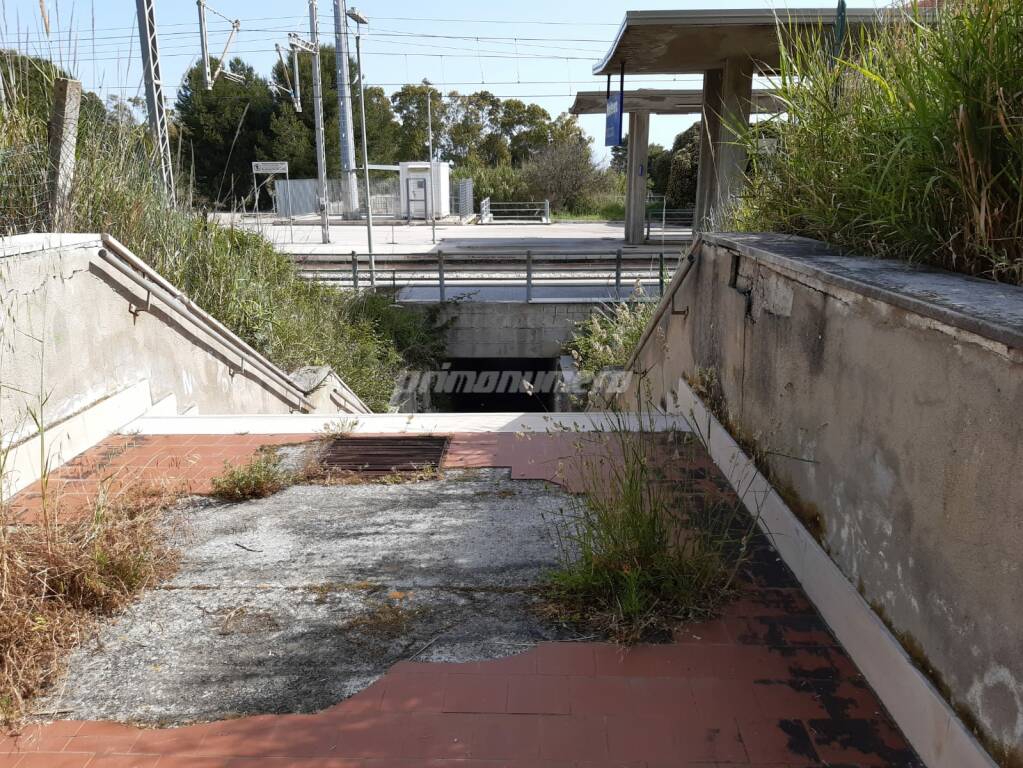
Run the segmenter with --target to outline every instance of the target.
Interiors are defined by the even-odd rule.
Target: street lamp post
[[[361,60],[361,26],[369,21],[354,7],[347,10],[346,15],[356,23],[356,40],[357,62],[359,73],[359,85],[361,116],[363,163],[367,217],[367,237],[370,262],[370,281],[373,288],[376,284],[375,261],[372,228],[372,204],[370,186],[366,123],[364,72]]]

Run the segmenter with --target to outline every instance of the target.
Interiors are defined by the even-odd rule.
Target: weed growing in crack
[[[697,436],[688,433],[654,432],[652,414],[640,412],[638,425],[629,413],[609,413],[611,430],[579,440],[579,453],[570,461],[584,488],[576,503],[553,521],[561,553],[561,566],[550,576],[545,615],[592,628],[624,643],[668,638],[679,623],[709,616],[732,593],[739,570],[746,558],[755,523],[735,499],[716,488],[707,474],[713,470]]]
[[[273,450],[261,451],[246,464],[235,466],[225,461],[225,472],[212,480],[212,496],[223,501],[236,502],[266,497],[274,494],[293,484],[298,478],[296,474],[283,469],[279,455]]]

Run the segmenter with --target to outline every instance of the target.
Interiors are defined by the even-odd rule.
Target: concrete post
[[[49,162],[49,213],[51,232],[62,232],[71,222],[71,194],[74,175],[78,124],[82,90],[80,81],[58,78],[53,84],[53,103],[48,130]]]
[[[744,182],[747,163],[746,151],[737,144],[736,130],[741,130],[748,125],[751,112],[754,63],[749,57],[727,59],[723,73],[721,95],[721,120],[719,145],[717,151],[717,199],[715,203],[715,214],[721,214],[730,204],[732,198],[740,193]]]
[[[695,233],[706,229],[714,202],[717,197],[717,143],[720,133],[721,95],[723,72],[719,69],[705,71],[703,78],[703,103],[701,115],[702,122],[697,184],[693,228]]]
[[[628,180],[626,212],[627,229],[626,242],[630,244],[642,244],[645,233],[644,225],[646,189],[648,174],[647,162],[648,158],[650,114],[644,111],[630,113],[629,156]]]
[[[629,123],[629,130],[626,142],[626,185],[624,219],[624,239],[626,243],[631,243],[631,219],[629,213],[631,209],[631,202],[633,195],[633,176],[631,172],[633,165],[635,138],[635,134],[634,115],[630,113],[628,117]]]

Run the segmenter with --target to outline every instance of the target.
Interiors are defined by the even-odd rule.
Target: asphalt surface
[[[193,498],[178,511],[174,530],[183,555],[176,577],[147,593],[123,615],[106,623],[72,655],[63,684],[35,708],[73,719],[104,719],[169,725],[259,713],[310,712],[330,706],[365,688],[399,660],[467,661],[495,658],[522,652],[541,640],[564,639],[564,632],[543,624],[531,609],[536,595],[530,590],[557,561],[557,549],[551,534],[551,519],[572,501],[566,493],[541,481],[511,481],[507,470],[447,471],[442,479],[393,485],[295,486],[265,499],[229,505]]]

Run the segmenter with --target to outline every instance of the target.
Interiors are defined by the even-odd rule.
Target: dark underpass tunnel
[[[542,412],[555,410],[556,396],[561,380],[557,358],[456,358],[446,361],[432,383],[430,395],[430,410],[436,412]]]

